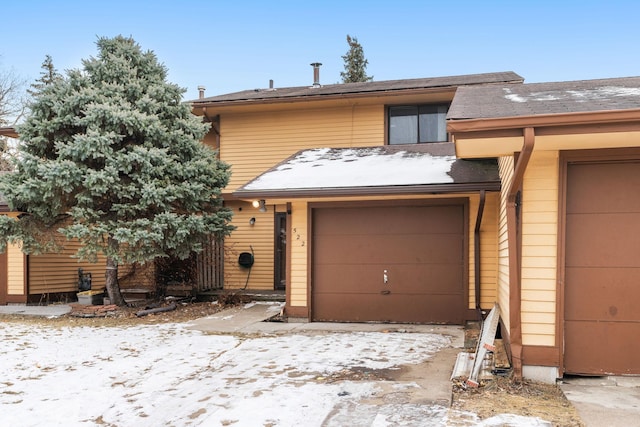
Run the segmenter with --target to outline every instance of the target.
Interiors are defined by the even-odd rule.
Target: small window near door
[[[448,104],[430,104],[426,105],[402,106],[392,106],[388,108],[389,120],[389,144],[393,145],[398,144],[431,143],[434,142],[445,142],[449,139],[446,130],[446,116],[449,106]]]

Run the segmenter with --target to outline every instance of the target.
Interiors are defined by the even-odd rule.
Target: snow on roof
[[[511,101],[520,103],[540,101],[542,102],[549,101],[566,100],[576,102],[587,102],[592,101],[607,100],[618,97],[640,97],[640,88],[619,87],[611,86],[584,89],[553,91],[552,90],[536,92],[531,92],[527,94],[513,94],[511,88],[503,88],[505,98]]]
[[[350,189],[407,186],[440,185],[499,181],[494,165],[457,159],[454,153],[452,142],[442,144],[424,144],[409,146],[386,146],[363,148],[318,148],[301,151],[248,183],[236,191],[239,195],[260,192],[314,191],[332,189]]]
[[[446,156],[436,157],[429,154],[401,151],[390,154],[381,148],[353,149],[340,149],[320,148],[301,152],[292,158],[247,184],[244,188],[248,190],[273,190],[287,188],[333,188],[398,185],[410,185],[453,182],[453,178],[448,174],[456,156]]]

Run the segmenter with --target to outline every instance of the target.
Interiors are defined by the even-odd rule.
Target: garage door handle
[[[384,290],[380,292],[382,293],[380,294],[384,295],[388,295],[392,292],[388,290]]]

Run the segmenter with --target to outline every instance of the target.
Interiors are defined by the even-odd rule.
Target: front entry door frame
[[[286,274],[287,270],[286,266],[287,250],[287,213],[281,212],[276,212],[274,219],[275,222],[274,227],[274,290],[286,290]]]

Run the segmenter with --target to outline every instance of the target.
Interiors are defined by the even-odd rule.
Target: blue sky
[[[206,85],[208,96],[267,86],[271,78],[277,87],[310,85],[313,81],[311,62],[321,62],[321,84],[339,83],[343,64],[342,56],[348,51],[346,34],[357,37],[369,61],[368,72],[376,81],[514,70],[529,82],[572,80],[640,75],[638,47],[640,40],[640,1],[561,1],[437,1],[423,0],[367,1],[331,0],[213,1],[67,0],[4,1],[0,8],[0,69],[10,69],[31,82],[38,77],[44,56],[50,53],[58,70],[81,68],[81,59],[96,55],[96,37],[131,36],[146,50],[153,50],[169,71],[168,80],[187,89],[185,99],[197,98],[197,85]]]

